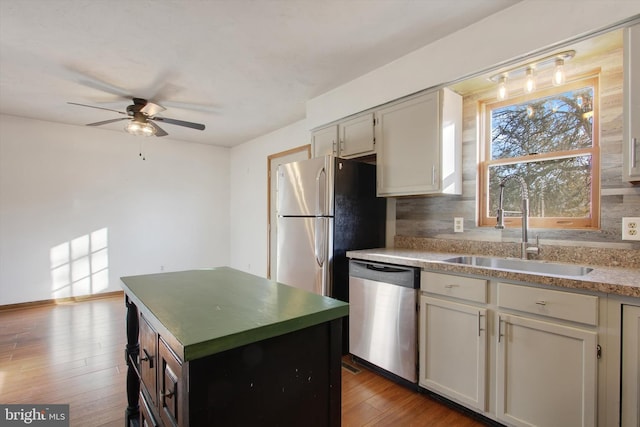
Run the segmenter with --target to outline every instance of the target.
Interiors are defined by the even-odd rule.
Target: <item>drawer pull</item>
[[[168,398],[172,398],[174,394],[174,390],[170,390],[172,391],[166,392],[162,391],[161,394],[162,397]]]
[[[453,287],[457,287],[460,285],[452,284],[448,284],[444,286],[445,288],[450,289],[455,288]]]
[[[140,362],[143,362],[148,361],[149,363],[149,368],[153,368],[153,358],[148,352],[146,349],[143,349],[143,351],[145,355],[144,357],[140,358]]]
[[[537,300],[535,304],[542,306],[546,306],[547,305],[547,301],[543,300],[539,300],[538,302]]]

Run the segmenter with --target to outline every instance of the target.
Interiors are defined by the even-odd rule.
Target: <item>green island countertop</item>
[[[122,277],[123,288],[129,298],[152,324],[173,350],[184,361],[189,361],[333,320],[348,315],[348,303],[318,295],[227,267]]]

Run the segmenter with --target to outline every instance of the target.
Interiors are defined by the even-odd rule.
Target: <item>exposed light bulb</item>
[[[534,74],[533,70],[530,66],[526,71],[526,77],[525,82],[524,89],[526,93],[532,93],[536,88],[536,83]]]
[[[558,86],[564,84],[566,80],[566,76],[564,70],[564,61],[561,59],[556,59],[555,63],[555,67],[553,73],[552,82],[554,86]]]
[[[507,99],[508,97],[508,89],[506,85],[507,77],[503,75],[503,76],[500,77],[498,89],[497,94],[497,99],[501,101]]]

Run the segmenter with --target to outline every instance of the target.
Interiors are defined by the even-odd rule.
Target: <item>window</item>
[[[480,166],[481,199],[480,204],[480,225],[491,226],[496,224],[500,182],[509,175],[516,174],[523,178],[528,188],[531,226],[549,228],[598,228],[599,212],[598,94],[598,77],[592,77],[558,87],[534,93],[535,99],[530,95],[503,101],[484,104],[484,146]],[[521,187],[516,180],[508,180],[504,188],[505,225],[509,227],[520,227]]]

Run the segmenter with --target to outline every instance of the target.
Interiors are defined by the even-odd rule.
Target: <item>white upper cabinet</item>
[[[312,132],[312,144],[314,157],[322,157],[328,155],[337,155],[338,127],[336,124],[318,129]]]
[[[640,182],[640,24],[635,25],[625,29],[624,38],[624,125],[623,148],[623,181]]]
[[[375,154],[374,125],[373,113],[368,113],[341,121],[338,123],[312,131],[312,140],[314,157],[319,157],[330,154],[343,158],[353,158],[366,156]]]
[[[462,97],[447,88],[406,99],[377,110],[375,114],[376,118],[375,135],[377,146],[377,192],[379,196],[395,196],[437,194],[461,194],[462,168],[461,162],[462,120]]]
[[[374,125],[373,118],[373,113],[368,113],[344,121],[338,124],[339,132],[339,152],[338,156],[344,158],[350,158],[359,157],[372,154],[375,154]]]

